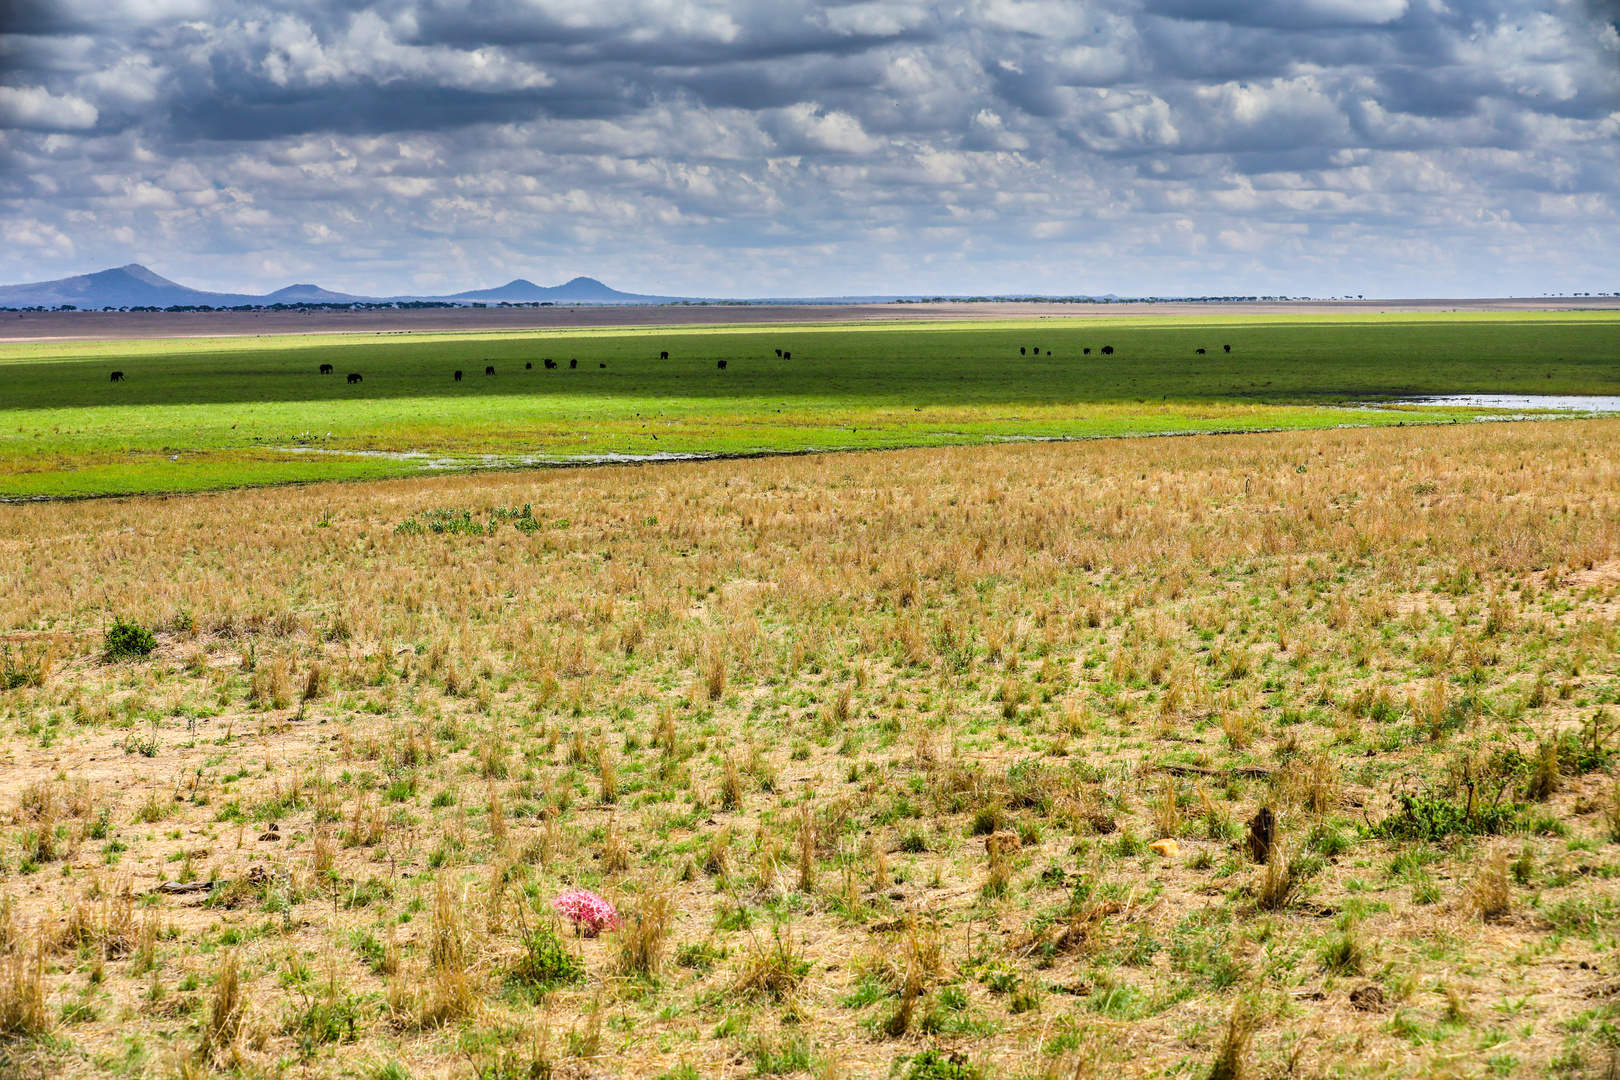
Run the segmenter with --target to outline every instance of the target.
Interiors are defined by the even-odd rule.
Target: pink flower
[[[551,900],[552,908],[575,924],[576,929],[586,937],[593,937],[604,930],[618,929],[620,922],[616,910],[610,902],[595,893],[582,889],[574,889]]]

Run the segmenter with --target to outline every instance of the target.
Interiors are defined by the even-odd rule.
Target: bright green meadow
[[[957,444],[1012,439],[1075,438],[1428,422],[1473,418],[1480,410],[1345,407],[1441,393],[1620,394],[1620,317],[1602,313],[1531,315],[1058,318],[994,323],[705,327],[450,335],[366,334],[11,345],[0,347],[0,498],[31,498],[201,490],[253,484],[408,475],[433,470],[599,461],[673,454],[750,454]]]

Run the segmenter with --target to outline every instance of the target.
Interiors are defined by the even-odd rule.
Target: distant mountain
[[[590,277],[577,277],[558,287],[543,287],[519,278],[499,288],[469,291],[448,296],[408,296],[377,298],[334,292],[313,284],[295,284],[265,295],[212,292],[189,288],[164,278],[138,263],[119,268],[46,282],[0,286],[0,307],[56,307],[69,304],[80,308],[201,306],[222,307],[249,305],[351,303],[384,303],[395,300],[458,303],[532,303],[536,302],[598,304],[663,303],[681,299],[619,292]]]
[[[516,279],[498,288],[468,291],[437,299],[488,302],[529,303],[534,302],[569,303],[664,303],[676,298],[624,293],[613,289],[593,278],[581,276],[555,287],[542,287],[524,279]]]
[[[312,284],[295,284],[265,295],[208,292],[179,285],[136,263],[119,268],[47,282],[0,286],[0,308],[75,306],[84,310],[111,307],[219,307],[357,303],[424,302],[462,304],[482,303],[629,304],[701,303],[818,305],[823,304],[876,304],[938,300],[1009,300],[1029,298],[1030,293],[987,297],[935,297],[891,295],[724,300],[622,293],[595,279],[581,276],[555,287],[540,286],[521,278],[495,288],[467,291],[445,296],[400,296],[377,298],[334,292]],[[1109,297],[1065,297],[1061,299],[1114,301]]]
[[[312,284],[295,284],[264,296],[261,302],[291,304],[306,303],[372,302],[371,298],[349,294],[336,293]]]
[[[52,281],[0,287],[0,306],[14,307],[75,305],[81,308],[193,305],[227,306],[255,302],[255,297],[199,291],[167,280],[137,263],[118,268]]]

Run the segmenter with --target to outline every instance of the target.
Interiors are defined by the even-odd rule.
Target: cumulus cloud
[[[37,130],[76,130],[94,127],[99,116],[96,107],[83,99],[72,95],[53,95],[42,87],[32,86],[0,86],[0,127]]]
[[[882,0],[11,0],[0,23],[0,223],[15,236],[20,277],[80,271],[75,258],[161,253],[166,271],[212,286],[276,287],[265,275],[291,269],[352,292],[400,292],[427,269],[466,285],[592,273],[638,291],[731,294],[891,291],[1201,292],[1546,291],[1620,274],[1610,243],[1620,197],[1620,0],[963,0],[953,6]]]

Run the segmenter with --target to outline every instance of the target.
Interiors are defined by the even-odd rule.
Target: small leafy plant
[[[583,977],[584,971],[580,958],[570,951],[552,929],[541,925],[527,933],[523,940],[523,954],[509,972],[512,980],[542,994],[556,987],[576,982]]]
[[[113,623],[105,633],[104,644],[106,658],[111,661],[143,657],[151,653],[156,647],[156,640],[151,631],[137,624],[126,622],[116,616]]]

